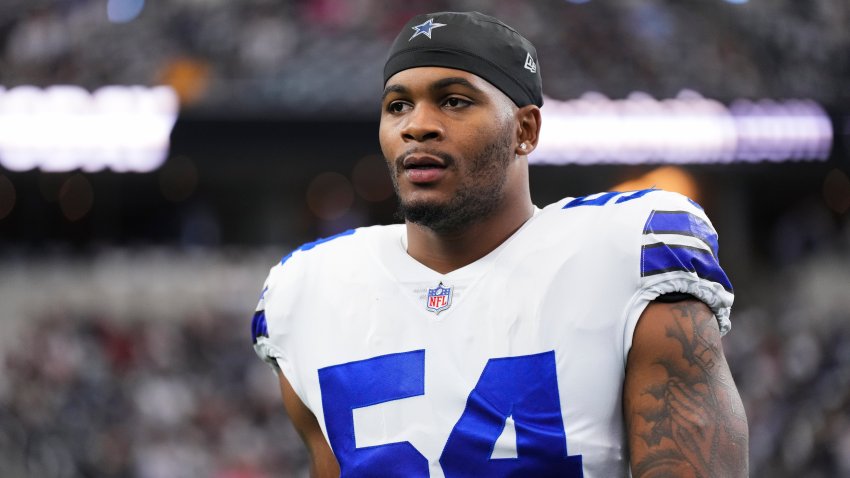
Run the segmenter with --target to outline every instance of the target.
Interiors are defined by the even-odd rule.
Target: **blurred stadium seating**
[[[835,137],[828,154],[816,161],[726,163],[722,161],[660,167],[664,160],[649,153],[635,164],[535,165],[531,172],[535,203],[542,205],[567,195],[651,185],[685,189],[705,207],[721,235],[721,260],[737,289],[732,330],[723,343],[747,409],[751,432],[751,477],[823,478],[850,475],[850,119],[850,5],[847,1],[704,1],[679,4],[660,0],[624,2],[547,0],[536,2],[458,0],[393,2],[377,0],[176,0],[146,3],[142,0],[4,0],[0,5],[0,117],[3,93],[22,86],[76,85],[92,92],[109,85],[169,86],[181,103],[166,163],[154,172],[0,170],[0,477],[197,477],[236,478],[306,476],[304,450],[284,415],[274,377],[250,349],[249,320],[265,273],[291,246],[358,225],[393,222],[395,205],[377,146],[377,101],[383,57],[398,28],[410,15],[424,11],[476,9],[501,17],[528,35],[538,47],[546,94],[556,102],[580,98],[675,98],[687,89],[731,108],[736,99],[816,101],[828,115]]]

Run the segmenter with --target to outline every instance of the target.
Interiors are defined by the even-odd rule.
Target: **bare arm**
[[[335,478],[340,476],[339,466],[331,449],[323,434],[316,418],[312,412],[307,408],[294,391],[290,384],[283,374],[279,372],[278,374],[282,396],[285,408],[293,424],[307,447],[311,457],[311,478]]]
[[[633,477],[746,477],[748,473],[748,430],[744,409],[723,353],[717,321],[706,305],[696,299],[673,303],[652,302],[644,311],[637,325],[628,358],[624,390],[624,414],[628,433]]]

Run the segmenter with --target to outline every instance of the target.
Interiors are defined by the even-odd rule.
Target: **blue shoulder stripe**
[[[335,235],[325,238],[320,238],[315,241],[304,244],[298,248],[292,251],[281,259],[280,264],[285,263],[295,252],[300,251],[306,251],[312,249],[318,245],[325,243],[340,237],[354,234],[357,231],[354,229],[350,229]]]
[[[674,271],[682,271],[695,273],[699,277],[720,284],[728,291],[733,292],[732,284],[717,261],[716,256],[705,250],[693,247],[660,243],[642,245],[641,276],[644,277]]]
[[[701,218],[691,213],[684,211],[656,211],[651,213],[644,228],[643,234],[673,234],[684,235],[694,237],[704,242],[711,250],[716,258],[718,254],[718,237],[715,231]]]
[[[265,315],[264,310],[260,310],[255,313],[252,320],[252,341],[256,344],[259,337],[268,337],[267,321]]]

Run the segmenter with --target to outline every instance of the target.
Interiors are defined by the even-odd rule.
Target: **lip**
[[[446,166],[445,161],[435,156],[424,154],[411,154],[404,158],[402,165],[406,169],[425,167],[434,167],[445,168]]]
[[[447,167],[445,161],[437,157],[429,155],[413,154],[404,158],[402,165],[404,169],[404,175],[411,183],[418,184],[428,184],[437,182],[445,176]]]

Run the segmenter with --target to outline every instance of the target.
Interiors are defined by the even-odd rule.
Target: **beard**
[[[447,168],[456,168],[462,177],[453,196],[444,202],[428,201],[407,201],[399,194],[398,179],[396,175],[403,171],[402,160],[410,151],[396,159],[395,164],[396,174],[391,175],[396,193],[399,198],[399,204],[397,215],[400,219],[423,226],[442,234],[459,232],[470,225],[490,217],[504,202],[504,190],[507,179],[507,169],[514,156],[511,147],[511,139],[512,125],[507,125],[482,150],[461,165],[449,154],[420,148],[416,150],[444,159]]]

